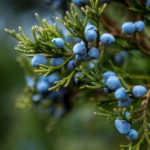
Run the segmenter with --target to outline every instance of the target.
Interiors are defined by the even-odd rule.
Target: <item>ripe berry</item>
[[[39,66],[39,64],[47,65],[48,61],[46,57],[45,56],[41,54],[39,54],[35,55],[32,59],[32,66],[38,68]]]
[[[137,139],[138,139],[138,133],[135,129],[131,129],[127,135],[128,140],[133,141]]]
[[[130,123],[129,123],[125,120],[120,120],[116,119],[115,122],[115,126],[120,133],[121,134],[127,134],[130,130]]]
[[[76,77],[81,77],[82,73],[81,72],[77,72],[75,75],[75,76],[74,80],[77,85],[78,83],[78,78]]]
[[[147,91],[147,90],[144,86],[138,85],[136,86],[134,86],[132,90],[132,95],[133,93],[134,97],[139,98],[145,95]]]
[[[36,88],[38,92],[43,93],[47,92],[49,87],[50,87],[48,82],[44,81],[38,81],[36,85]]]
[[[126,100],[122,101],[118,101],[118,106],[121,108],[126,108],[130,106],[131,104],[131,99],[128,97]]]
[[[131,113],[127,112],[126,111],[125,116],[128,120],[130,118],[130,114]]]
[[[99,56],[99,50],[96,48],[95,47],[91,48],[88,52],[88,56],[92,58],[98,58]]]
[[[106,71],[108,72],[104,72],[103,77],[103,82],[106,83],[107,79],[111,76],[116,76],[116,74],[115,73],[111,71]]]
[[[123,64],[124,60],[124,59],[120,54],[116,54],[114,58],[115,63],[119,65]]]
[[[58,66],[62,64],[63,62],[64,64],[64,62],[63,58],[59,57],[60,58],[52,58],[50,62],[51,65],[54,66]]]
[[[109,89],[114,90],[116,90],[121,87],[121,84],[118,77],[112,76],[111,76],[107,79],[106,84],[107,85]]]
[[[75,44],[73,48],[73,50],[74,54],[78,55],[82,55],[86,53],[86,48],[84,44],[85,43],[80,42],[80,43]]]
[[[34,102],[39,102],[42,97],[41,94],[35,94],[37,95],[33,95],[32,100]]]
[[[119,65],[123,64],[125,60],[126,59],[127,59],[129,55],[128,54],[127,52],[123,50],[123,51],[116,53],[116,55],[114,57],[114,62]]]
[[[114,57],[114,62],[119,65],[123,64],[124,60],[123,56],[121,55],[119,54],[121,53],[117,53]]]
[[[98,60],[94,59],[90,61],[89,64],[88,68],[90,69],[94,68],[96,63],[98,62],[96,61]]]
[[[64,40],[61,38],[55,38],[51,41],[54,43],[56,47],[60,49],[64,47]]]
[[[74,60],[70,60],[67,65],[66,68],[69,70],[73,70],[76,66],[76,61]]]
[[[31,88],[33,88],[35,82],[33,78],[29,76],[28,76],[25,78],[27,86]]]
[[[92,30],[96,32],[97,30],[97,29],[94,25],[88,24],[87,25],[84,32],[85,33],[88,31]]]
[[[74,38],[74,39],[76,43],[80,43],[82,40],[79,38]]]
[[[41,77],[40,75],[39,81],[44,81],[48,82],[48,77],[45,77],[43,74]]]
[[[85,39],[89,42],[95,42],[97,38],[97,32],[96,32],[93,30],[88,30],[86,31],[85,32]]]
[[[60,80],[60,76],[58,74],[54,73],[51,74],[47,77],[48,81],[50,84],[54,84],[56,82]]]
[[[122,32],[124,32],[126,34],[133,34],[135,32],[136,28],[135,29],[135,24],[131,22],[125,22],[124,24],[123,22],[122,28]]]
[[[48,95],[48,97],[51,99],[49,100],[54,100],[59,98],[58,92],[55,90],[51,91]]]
[[[145,27],[145,23],[142,21],[136,21],[135,24],[136,31],[141,32],[143,31]]]
[[[127,99],[128,98],[128,94],[126,92],[125,88],[120,88],[116,90],[115,93],[115,98],[120,101],[123,101]]]
[[[86,53],[82,55],[75,55],[75,59],[78,61],[81,61],[86,59],[87,57],[87,53]]]
[[[103,34],[102,34],[100,38],[100,42],[103,44],[101,45],[108,46],[112,45],[115,41],[114,37],[110,34],[109,33],[105,33]]]

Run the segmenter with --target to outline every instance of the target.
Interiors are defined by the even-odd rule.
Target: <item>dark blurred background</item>
[[[17,42],[11,37],[4,33],[4,27],[17,30],[17,26],[22,26],[26,33],[31,37],[31,26],[37,24],[34,14],[36,12],[40,13],[41,18],[46,18],[49,23],[55,22],[55,16],[61,16],[67,8],[68,2],[59,0],[52,1],[50,0],[0,0],[0,86],[0,150],[61,150],[106,150],[115,150],[119,149],[118,144],[120,135],[114,129],[113,124],[112,126],[107,122],[103,121],[98,117],[94,117],[93,112],[96,111],[94,106],[90,103],[84,106],[79,104],[79,108],[74,108],[74,110],[62,120],[57,128],[53,132],[49,133],[46,132],[47,118],[46,119],[38,114],[37,112],[24,110],[19,110],[15,108],[15,101],[17,96],[22,92],[25,85],[23,70],[21,68],[19,64],[16,60],[16,53],[13,49]]]

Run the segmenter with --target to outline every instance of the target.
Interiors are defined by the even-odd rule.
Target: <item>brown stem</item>
[[[148,91],[144,97],[145,97],[141,104],[144,109],[147,109],[147,106],[149,102],[150,94],[150,90],[148,90]]]

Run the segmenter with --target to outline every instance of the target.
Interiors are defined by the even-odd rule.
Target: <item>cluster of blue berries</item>
[[[32,66],[38,68],[40,64],[44,65],[48,65],[48,61],[46,57],[42,54],[38,54],[34,56],[32,60]],[[64,40],[61,38],[54,38],[52,41],[57,48],[61,50],[62,48],[63,50],[64,44]],[[57,57],[59,58],[53,58],[50,60],[50,64],[53,66],[58,66],[62,64],[63,62],[64,64],[64,61],[62,57]]]
[[[133,34],[135,32],[142,32],[143,31],[145,27],[145,23],[144,22],[140,20],[141,21],[136,21],[135,23],[131,22],[127,22],[123,23],[122,28],[122,32],[129,35]]]
[[[40,112],[45,109],[42,105],[43,103],[47,103],[47,105],[46,110],[48,114],[53,115],[58,118],[62,116],[68,111],[68,107],[66,107],[66,98],[68,94],[68,89],[64,88],[62,88],[58,91],[54,90],[52,91],[48,91],[49,88],[54,86],[56,82],[60,80],[60,76],[56,73],[53,73],[46,77],[42,76],[41,77],[37,79],[39,80],[34,80],[32,77],[28,76],[26,78],[26,83],[29,88],[33,91],[32,100],[33,103],[40,108],[39,110]],[[67,106],[69,105],[68,103]]]
[[[76,61],[82,61],[87,59],[88,56],[91,59],[89,63],[89,68],[92,69],[97,61],[97,57],[98,58],[100,54],[99,49],[98,49],[95,47],[91,47],[87,53],[87,51],[86,47],[83,41],[79,42],[81,43],[76,43],[73,48],[73,52],[75,55],[75,60],[71,60],[68,64],[68,66],[71,65],[69,66],[71,67],[67,67],[73,69],[74,66],[75,68]],[[84,33],[86,41],[90,43],[91,42],[95,42],[97,39],[97,28],[95,26],[88,23],[85,29]],[[109,46],[113,44],[115,41],[114,37],[110,34],[109,33],[105,33],[100,36],[100,40],[101,44],[105,46]],[[75,79],[74,78],[76,84],[77,82],[78,84],[78,80],[77,76],[79,76],[79,78],[82,74],[83,73],[79,72],[77,74],[76,72]]]
[[[104,88],[104,91],[107,93],[113,92],[114,91],[115,98],[118,100],[118,106],[122,108],[126,107],[125,108],[130,106],[131,102],[131,100],[129,96],[124,87],[122,87],[121,83],[115,73],[111,71],[104,72],[102,82],[106,84],[108,86]],[[127,120],[122,120],[116,119],[115,121],[115,125],[118,131],[122,134],[126,134],[128,139],[131,141],[136,140],[138,137],[138,132],[134,129],[130,129],[130,123],[127,121],[130,117],[130,113],[128,112],[126,112],[126,116],[125,114]],[[140,98],[144,96],[146,94],[147,90],[144,86],[138,85],[137,85],[133,87],[132,91],[132,95],[136,98]]]
[[[130,106],[131,102],[131,100],[129,96],[124,87],[123,88],[119,79],[114,72],[110,71],[108,71],[103,74],[103,80],[102,78],[103,83],[104,83],[108,86],[103,90],[107,93],[109,93],[114,91],[115,98],[118,100],[118,106],[122,108]],[[135,85],[137,86],[134,86],[132,90],[132,94],[135,98],[139,98],[145,95],[147,91],[147,89],[143,86],[139,85]]]
[[[69,61],[67,65],[65,66],[68,70],[72,70],[75,68],[78,61],[82,61],[88,59],[86,58],[90,58],[89,67],[89,69],[92,69],[97,61],[98,57],[99,57],[100,53],[99,49],[95,47],[92,47],[90,43],[95,42],[97,39],[97,28],[89,23],[88,23],[86,27],[84,33],[86,41],[90,44],[89,45],[90,49],[88,51],[83,41],[79,41],[81,42],[75,44],[73,48],[73,53],[75,54],[75,58]],[[32,60],[32,66],[38,68],[40,64],[44,65],[48,65],[48,59],[42,54],[38,54],[34,56]],[[100,43],[105,46],[109,46],[113,44],[115,41],[114,37],[110,34],[109,33],[105,33],[100,36]],[[52,43],[60,50],[62,50],[64,47],[64,40],[61,38],[54,38],[53,40],[52,38]],[[51,58],[50,61],[50,65],[53,66],[58,66],[64,63],[64,59],[62,57],[58,57],[56,58]],[[76,80],[76,74],[75,77],[75,83],[77,83]]]
[[[97,28],[95,26],[88,23],[86,27],[84,32],[86,41],[91,42],[95,42],[97,38]],[[101,44],[105,46],[109,46],[113,44],[115,41],[114,37],[112,37],[114,36],[108,33],[103,33],[100,38],[100,40]]]
[[[131,126],[129,122],[125,120],[121,120],[117,119],[115,121],[115,126],[117,130],[118,130],[120,134],[126,135],[128,140],[133,141],[138,139],[138,133],[135,129],[131,129]],[[130,113],[128,112],[126,112],[126,118],[129,119]]]

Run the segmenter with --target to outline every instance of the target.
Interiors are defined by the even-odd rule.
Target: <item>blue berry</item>
[[[89,42],[95,42],[97,38],[97,32],[96,32],[93,30],[88,30],[86,31],[85,32],[85,39]]]
[[[85,34],[86,32],[91,30],[96,32],[97,30],[97,29],[94,25],[88,24],[87,25],[84,32]]]
[[[53,84],[58,81],[60,80],[60,76],[58,74],[54,73],[50,74],[47,78],[48,78],[48,82],[51,84]]]
[[[150,0],[147,0],[146,5],[146,7],[150,7]]]
[[[121,87],[121,84],[118,77],[112,76],[111,76],[107,79],[106,84],[107,85],[109,89],[114,90],[116,90]]]
[[[87,57],[87,53],[86,53],[82,55],[75,55],[75,59],[78,61],[81,61],[86,59]]]
[[[51,99],[49,100],[54,100],[58,98],[59,96],[57,91],[55,90],[51,91],[48,95],[48,97]]]
[[[28,76],[25,78],[27,86],[31,88],[33,88],[35,82],[33,78],[29,76]]]
[[[32,100],[34,102],[39,102],[42,97],[41,94],[35,94],[37,95],[33,95]]]
[[[135,29],[135,24],[131,22],[125,22],[124,24],[123,22],[122,28],[122,32],[124,32],[126,34],[133,34],[135,32],[136,28]]]
[[[131,129],[127,135],[127,139],[131,141],[133,141],[137,139],[138,139],[138,133],[135,129]]]
[[[80,42],[80,43],[75,44],[73,48],[73,50],[74,54],[78,55],[82,55],[86,53],[86,48],[84,44],[85,43]]]
[[[85,36],[85,38],[88,42],[92,42],[96,41],[97,35],[97,28],[93,25],[91,25],[90,23],[88,24],[87,25],[84,32]]]
[[[120,51],[122,52],[119,52],[121,56],[125,57],[123,58],[128,58],[129,56],[128,52],[124,50]]]
[[[110,34],[109,33],[105,33],[103,34],[102,34],[100,38],[100,42],[103,44],[101,45],[108,46],[112,45],[115,41],[114,37]]]
[[[45,81],[38,81],[36,85],[36,88],[38,92],[43,93],[47,92],[49,87],[50,87],[49,83]]]
[[[57,93],[58,96],[61,97],[61,98],[66,96],[67,94],[68,96],[68,89],[66,88],[60,88],[60,89]]]
[[[115,98],[120,101],[123,101],[127,99],[128,98],[128,94],[126,92],[125,88],[120,88],[116,90],[115,93]]]
[[[142,21],[136,21],[135,24],[136,31],[141,32],[143,31],[145,27],[145,23]]]
[[[115,126],[120,133],[121,134],[127,134],[130,130],[130,123],[129,123],[125,120],[120,120],[116,119],[115,122]]]
[[[111,71],[106,71],[108,72],[104,72],[103,75],[103,82],[106,83],[107,79],[111,76],[116,76],[116,74],[115,73]]]
[[[48,61],[46,57],[45,56],[41,54],[39,54],[35,55],[32,59],[32,66],[38,68],[39,66],[39,64],[47,65]]]
[[[119,53],[117,53],[114,57],[114,62],[119,65],[124,63],[124,57]]]
[[[44,81],[48,82],[48,77],[45,77],[43,74],[41,77],[40,75],[39,81]]]
[[[130,118],[130,114],[131,113],[127,112],[126,111],[125,116],[128,120]]]
[[[64,47],[64,40],[61,38],[55,38],[51,41],[54,43],[56,47],[60,49]]]
[[[99,50],[98,49],[94,47],[95,48],[91,48],[88,52],[88,56],[92,58],[98,58],[99,56]]]
[[[147,91],[147,90],[144,86],[138,85],[136,86],[134,86],[132,90],[132,95],[133,93],[134,97],[139,98],[145,95]]]
[[[79,38],[75,38],[75,42],[78,43],[80,43],[82,40]]]
[[[131,99],[128,97],[126,100],[122,101],[118,101],[118,106],[121,108],[126,108],[130,106],[131,104]]]
[[[96,63],[98,62],[96,61],[98,60],[94,59],[90,61],[89,64],[88,68],[90,69],[94,68]]]
[[[78,78],[76,77],[81,77],[82,73],[81,72],[77,72],[75,75],[75,76],[74,80],[77,85],[78,83]]]
[[[60,58],[52,58],[50,63],[51,63],[52,66],[58,66],[62,64],[63,62],[64,64],[64,62],[63,58],[59,57]]]
[[[66,68],[69,70],[73,70],[76,66],[76,61],[74,60],[70,60],[67,65]]]
[[[127,59],[129,55],[128,54],[124,49],[123,51],[116,53],[116,55],[114,57],[114,62],[119,65],[123,64],[125,60],[126,59]]]

